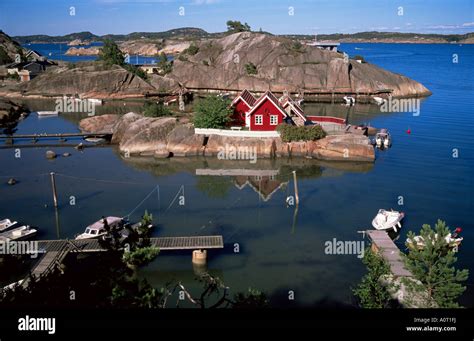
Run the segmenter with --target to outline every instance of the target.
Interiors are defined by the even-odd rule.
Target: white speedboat
[[[459,236],[460,228],[457,228],[454,233],[450,233],[445,236],[444,239],[445,242],[447,247],[451,249],[457,248],[461,243],[463,239],[464,238]],[[423,237],[418,235],[413,238],[413,241],[409,238],[406,239],[406,246],[413,249],[422,250],[425,246],[426,242],[424,238]],[[437,239],[438,234],[435,234],[433,238]]]
[[[54,116],[58,116],[59,112],[57,111],[37,111],[38,116],[41,117]]]
[[[373,227],[378,230],[393,230],[397,233],[397,226],[401,229],[401,221],[404,217],[404,212],[392,211],[394,210],[389,211],[384,209],[380,209],[375,217],[372,222]]]
[[[93,239],[98,238],[107,234],[108,233],[107,229],[114,228],[121,223],[123,219],[118,217],[108,216],[110,217],[103,218],[90,225],[86,227],[85,232],[79,235],[75,238],[76,240],[87,239]],[[108,227],[105,225],[107,223]]]
[[[343,98],[346,104],[347,105],[351,106],[355,104],[355,98],[351,96],[344,96]]]
[[[16,222],[18,221],[11,221],[11,220],[7,218],[7,219],[0,220],[0,232],[2,232],[8,230],[8,229],[18,223]]]
[[[380,132],[377,133],[375,137],[375,142],[378,148],[385,147],[383,148],[388,148],[392,145],[391,136],[387,129],[381,129]]]
[[[18,227],[2,233],[0,233],[0,241],[4,241],[5,242],[9,240],[24,240],[29,239],[33,237],[37,234],[37,230],[32,228],[27,225],[23,225],[25,226]]]
[[[373,99],[377,105],[382,105],[385,101],[385,99],[381,97],[375,96],[373,96]]]

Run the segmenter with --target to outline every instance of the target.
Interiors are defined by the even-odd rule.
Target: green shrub
[[[1,45],[0,47],[0,65],[7,64],[13,62],[12,57],[11,59],[5,50]]]
[[[144,106],[143,115],[147,117],[157,117],[172,116],[172,112],[166,107],[162,104],[155,103],[151,103],[147,102]]]
[[[145,71],[138,67],[132,64],[125,64],[123,67],[128,71],[133,74],[145,80],[148,78],[147,74]]]
[[[152,247],[147,247],[139,248],[129,252],[124,252],[123,256],[123,260],[127,265],[134,266],[144,266],[154,260],[159,253],[159,248],[151,246]]]
[[[367,273],[355,289],[352,290],[357,299],[359,305],[363,308],[386,308],[390,307],[390,302],[391,298],[387,288],[380,283],[380,276],[387,275],[391,272],[389,266],[382,257],[375,253],[369,248],[367,248],[364,253],[363,262],[367,268]]]
[[[197,54],[199,51],[199,47],[192,43],[188,48],[182,51],[182,54],[193,55]]]
[[[280,134],[282,141],[286,142],[299,141],[312,141],[320,139],[326,136],[325,132],[320,125],[298,126],[288,124],[280,124],[277,128],[277,130]]]
[[[69,63],[68,62],[67,67],[69,70],[74,69],[76,68],[76,64],[74,63]]]
[[[231,119],[232,110],[230,108],[230,100],[224,99],[221,97],[215,96],[211,96],[204,99],[199,100],[195,106],[195,111],[196,113],[193,119],[193,122],[196,128],[213,128],[217,129],[224,128]]]
[[[300,41],[296,41],[292,44],[291,49],[294,51],[299,52],[303,52],[303,46]]]
[[[245,64],[246,73],[249,75],[254,75],[258,73],[257,68],[253,63],[249,62],[250,63]]]
[[[363,56],[359,55],[355,55],[353,59],[355,60],[359,60],[363,63],[367,63],[366,62]]]
[[[188,59],[184,54],[180,54],[178,57],[179,60],[182,61],[188,61]]]
[[[204,60],[202,61],[203,65],[208,66],[209,66],[209,62],[206,60]]]

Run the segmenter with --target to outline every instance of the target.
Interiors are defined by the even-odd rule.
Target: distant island
[[[90,32],[83,32],[73,33],[61,36],[38,35],[18,36],[14,36],[13,39],[21,44],[36,43],[68,43],[75,40],[84,41],[97,42],[109,39],[118,42],[145,39],[149,40],[166,39],[190,39],[219,38],[225,36],[227,32],[210,33],[200,28],[185,27],[168,30],[161,32],[136,32],[128,34],[118,34],[96,35]],[[340,42],[393,43],[455,43],[470,44],[474,43],[474,32],[463,34],[432,34],[410,33],[369,31],[349,34],[338,33],[330,34],[317,34],[318,40]],[[304,35],[285,34],[279,36],[293,39],[304,40],[314,40],[315,35]],[[272,35],[271,33],[259,31],[262,33]]]

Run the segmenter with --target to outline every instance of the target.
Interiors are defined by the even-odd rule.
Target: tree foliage
[[[13,61],[2,46],[0,46],[0,65],[7,64],[13,62]]]
[[[157,56],[158,61],[157,64],[160,70],[160,72],[158,72],[162,75],[165,75],[171,72],[173,67],[173,62],[168,60],[168,59],[167,55],[163,52],[161,54]]]
[[[466,288],[461,283],[467,280],[469,273],[468,269],[459,270],[454,267],[457,260],[455,256],[455,251],[446,244],[445,236],[452,234],[444,221],[438,220],[433,230],[429,224],[424,224],[419,232],[424,241],[424,245],[422,248],[410,247],[406,259],[407,266],[414,276],[424,284],[430,298],[435,300],[439,307],[450,308],[459,307],[457,300]],[[414,240],[415,235],[411,230],[407,235],[408,239]]]
[[[98,59],[105,62],[108,65],[116,65],[123,66],[125,65],[124,56],[122,52],[119,48],[117,44],[111,40],[107,39],[106,39],[103,46],[100,50]]]
[[[228,32],[234,33],[238,32],[242,32],[249,31],[251,30],[250,26],[246,23],[242,24],[240,21],[236,21],[228,20],[226,23]]]
[[[212,128],[217,129],[224,128],[231,119],[232,111],[230,107],[230,101],[221,97],[217,96],[210,96],[203,99],[199,100],[195,106],[195,115],[193,119],[193,122],[196,128]]]
[[[172,116],[173,113],[166,107],[163,104],[159,103],[151,103],[147,102],[144,106],[143,112],[144,116],[149,117],[157,117]]]
[[[390,274],[389,265],[384,261],[382,257],[375,253],[369,248],[367,248],[364,253],[363,262],[366,266],[368,271],[356,288],[352,290],[358,301],[359,305],[363,308],[385,308],[390,306],[390,295],[387,289],[381,284],[379,280],[381,276]]]

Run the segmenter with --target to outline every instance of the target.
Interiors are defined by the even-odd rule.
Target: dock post
[[[196,265],[205,265],[207,261],[207,250],[194,250],[192,254],[192,263]]]
[[[56,191],[55,174],[56,173],[52,172],[50,173],[51,179],[52,189],[53,193],[54,207],[58,207],[57,193]]]
[[[299,200],[298,189],[297,182],[296,171],[293,171],[294,186],[295,194],[295,201],[297,207],[299,204]]]

